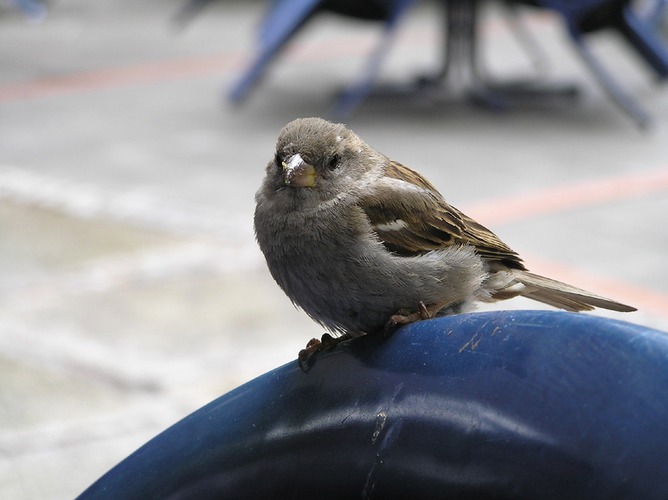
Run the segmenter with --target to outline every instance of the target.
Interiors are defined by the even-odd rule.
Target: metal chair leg
[[[635,121],[640,128],[647,128],[651,123],[651,119],[649,114],[644,108],[640,106],[632,96],[622,88],[607,70],[594,55],[591,51],[589,47],[584,41],[582,35],[575,28],[570,28],[569,31],[576,50],[582,59],[605,90],[618,106]]]

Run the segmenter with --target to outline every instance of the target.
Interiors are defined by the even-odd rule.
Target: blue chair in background
[[[232,87],[228,94],[229,100],[235,103],[242,102],[265,73],[270,63],[300,29],[319,11],[331,11],[351,17],[385,22],[384,35],[371,55],[366,68],[356,81],[341,92],[329,113],[334,119],[345,119],[372,93],[378,72],[395,36],[401,20],[417,0],[275,0],[271,4],[260,25],[259,34],[259,44],[256,55],[241,77]],[[386,89],[380,89],[379,94],[388,93],[393,96],[417,94],[428,88],[438,87],[450,93],[466,95],[475,102],[480,102],[491,108],[505,108],[507,99],[513,94],[523,96],[572,96],[576,94],[572,86],[563,87],[554,86],[549,88],[530,82],[500,86],[489,85],[478,75],[477,40],[478,0],[441,0],[443,16],[442,29],[443,36],[442,65],[436,74],[417,78],[414,84]],[[191,5],[201,4],[212,0],[192,0]],[[183,12],[191,12],[197,9],[187,8]]]
[[[540,311],[506,311],[451,316],[407,325],[385,340],[374,337],[358,338],[321,355],[308,373],[302,373],[294,362],[272,371],[211,402],[147,443],[88,488],[79,499],[348,498],[512,498],[517,499],[668,498],[668,336],[664,333],[628,323],[581,314]]]
[[[653,0],[653,6],[650,1],[650,7],[645,14],[644,21],[650,24],[651,28],[658,31],[668,28],[668,20],[665,11],[666,7],[668,7],[668,0]]]
[[[310,19],[320,11],[330,11],[356,18],[383,22],[385,27],[384,35],[371,55],[366,69],[358,79],[340,94],[330,113],[335,118],[346,118],[371,92],[380,67],[389,49],[401,20],[416,0],[272,0],[260,25],[256,55],[238,81],[234,83],[228,94],[229,100],[235,103],[241,103],[260,80],[275,57]],[[516,12],[514,6],[520,4],[551,10],[560,15],[577,52],[615,103],[642,127],[650,123],[650,116],[618,82],[593,53],[586,42],[586,35],[604,29],[617,30],[661,80],[668,78],[668,50],[665,42],[658,34],[657,23],[636,14],[630,0],[501,0],[509,12]],[[572,85],[557,85],[547,86],[541,80],[517,82],[501,85],[489,85],[478,76],[477,47],[477,23],[480,0],[440,0],[444,14],[442,30],[444,34],[443,63],[440,72],[425,78],[418,78],[416,84],[400,89],[395,88],[391,95],[413,93],[436,87],[457,93],[464,93],[474,100],[495,108],[505,107],[508,99],[535,97],[574,97],[578,90]],[[186,20],[211,0],[190,0],[176,17],[181,21]],[[514,15],[509,17],[511,26],[521,41],[528,36]],[[649,17],[655,18],[661,15],[664,0],[655,0],[658,6]],[[523,43],[532,52],[536,43]]]
[[[604,65],[594,54],[586,41],[586,35],[605,29],[616,30],[629,45],[661,80],[668,78],[668,48],[657,32],[657,26],[650,20],[644,20],[634,12],[631,0],[508,0],[514,3],[528,4],[555,11],[561,18],[577,52],[597,80],[619,107],[629,115],[641,127],[647,126],[651,121],[650,115],[617,81]],[[660,16],[660,3],[652,16]]]
[[[228,93],[228,100],[237,104],[243,102],[265,74],[270,64],[302,27],[317,14],[324,11],[332,12],[353,18],[384,23],[384,35],[370,56],[367,66],[356,82],[344,89],[333,107],[331,114],[337,117],[347,116],[365,99],[370,92],[378,72],[395,36],[401,19],[416,0],[272,0],[260,23],[255,56],[240,78],[232,86]],[[191,0],[175,16],[176,23],[183,24],[213,0]]]
[[[348,0],[275,0],[271,4],[260,25],[257,54],[242,76],[232,87],[227,97],[233,102],[238,103],[247,97],[249,93],[265,73],[270,63],[300,29],[318,12],[329,11],[360,19],[384,22],[384,35],[371,55],[366,69],[356,82],[343,91],[334,107],[333,114],[340,116],[346,116],[363,101],[370,91],[381,64],[389,49],[401,20],[409,8],[414,4],[416,0],[368,0],[364,1]]]
[[[39,0],[11,0],[11,3],[15,5],[27,18],[29,20],[33,22],[42,22],[46,18],[47,12],[47,7],[45,3]]]

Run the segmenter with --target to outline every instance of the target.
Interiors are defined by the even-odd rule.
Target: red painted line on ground
[[[42,98],[80,92],[100,90],[125,86],[142,85],[215,74],[239,73],[251,64],[255,55],[245,51],[237,51],[177,60],[168,60],[66,75],[43,78],[30,81],[11,84],[0,85],[0,103]],[[335,39],[306,44],[291,44],[286,51],[286,59],[293,64],[304,64],[325,59],[329,61],[337,59],[355,57],[369,53],[373,45],[374,36],[361,35],[357,36],[339,37]]]
[[[537,191],[533,191],[523,196],[487,201],[470,206],[466,213],[488,227],[500,224],[512,223],[553,213],[570,211],[605,203],[614,202],[658,192],[668,191],[668,168],[628,174]]]
[[[220,54],[195,58],[160,62],[74,74],[64,76],[39,79],[33,81],[0,86],[0,103],[54,96],[65,94],[109,88],[167,81],[187,77],[238,70],[242,67],[243,59],[240,54]]]

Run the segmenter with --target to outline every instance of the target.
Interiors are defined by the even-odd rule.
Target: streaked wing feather
[[[379,183],[375,188],[373,193],[361,200],[360,204],[368,217],[379,238],[389,250],[402,255],[418,255],[438,248],[455,244],[463,244],[475,246],[477,251],[483,258],[494,261],[501,261],[512,268],[525,269],[518,255],[489,230],[455,208],[447,204],[435,187],[420,175],[397,162],[391,161],[386,171],[386,177],[400,181],[399,183]]]

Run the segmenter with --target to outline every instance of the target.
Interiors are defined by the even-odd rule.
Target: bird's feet
[[[319,352],[332,349],[342,342],[350,339],[352,337],[348,334],[344,334],[336,338],[326,332],[322,336],[320,340],[313,338],[307,344],[305,348],[298,353],[298,363],[300,368],[304,373],[308,372],[315,362],[316,357]]]
[[[443,308],[443,304],[435,304],[425,305],[421,300],[418,305],[418,310],[411,312],[405,309],[401,309],[395,314],[390,317],[384,328],[384,335],[387,335],[400,326],[422,320],[430,319],[435,317],[439,311]]]

